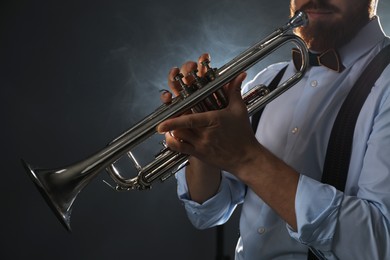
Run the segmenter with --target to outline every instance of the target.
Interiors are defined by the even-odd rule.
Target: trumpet
[[[308,63],[308,51],[306,45],[302,39],[295,35],[288,33],[295,28],[307,25],[308,19],[304,12],[297,12],[287,23],[274,31],[262,40],[258,42],[218,69],[210,67],[207,61],[203,65],[207,67],[206,75],[198,77],[196,70],[192,74],[194,79],[193,83],[186,85],[182,80],[183,75],[178,74],[176,78],[182,86],[182,92],[173,99],[171,103],[162,105],[153,112],[116,138],[105,147],[91,156],[71,165],[54,169],[45,169],[35,167],[22,160],[23,165],[37,188],[64,227],[71,232],[70,220],[74,201],[77,196],[101,171],[106,170],[111,178],[117,184],[113,188],[118,191],[141,190],[150,189],[155,180],[164,181],[173,175],[181,168],[188,163],[188,155],[170,150],[163,142],[161,150],[155,157],[153,161],[144,166],[140,165],[133,154],[132,150],[156,133],[156,127],[162,122],[170,118],[178,116],[188,111],[199,112],[216,109],[223,109],[228,102],[224,96],[222,87],[243,71],[247,70],[287,42],[293,43],[301,52],[303,62],[300,69],[292,76],[279,85],[275,90],[271,91],[263,84],[255,87],[242,96],[247,107],[248,115],[252,115],[291,87],[303,77]],[[138,172],[137,176],[130,178],[125,178],[119,171],[115,165],[122,156],[128,156]]]

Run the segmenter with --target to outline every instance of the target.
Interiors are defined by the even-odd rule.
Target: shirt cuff
[[[188,217],[195,227],[202,229],[208,228],[217,225],[225,223],[231,214],[234,210],[235,206],[231,204],[231,195],[227,178],[222,177],[219,189],[217,193],[212,197],[203,203],[201,204],[191,200],[189,195],[188,188],[185,175],[185,170],[181,170],[176,174],[178,194],[179,199],[181,200],[186,210]]]
[[[334,187],[317,181],[304,175],[300,175],[296,196],[295,208],[297,220],[297,232],[288,226],[288,230],[291,237],[292,237],[301,243],[315,248],[318,250],[325,252],[330,250],[331,246],[331,242],[336,228],[338,210],[341,204],[343,196],[342,192],[338,191]]]

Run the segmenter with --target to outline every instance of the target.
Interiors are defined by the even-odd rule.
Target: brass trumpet
[[[299,71],[281,84],[274,91],[269,91],[266,86],[261,85],[254,88],[244,95],[243,98],[247,106],[249,117],[291,87],[303,77],[308,63],[308,50],[303,40],[292,34],[286,33],[300,26],[305,26],[308,21],[306,14],[298,11],[287,23],[273,32],[262,40],[246,50],[219,69],[210,68],[207,62],[203,64],[209,68],[205,76],[198,77],[194,71],[193,75],[195,80],[191,85],[184,84],[181,80],[182,75],[178,75],[177,79],[183,86],[182,94],[174,98],[170,104],[163,104],[154,112],[123,133],[104,148],[88,158],[68,166],[55,169],[46,169],[36,168],[22,160],[23,165],[50,207],[67,230],[71,231],[70,220],[73,203],[81,190],[105,168],[116,184],[115,190],[142,190],[149,189],[156,180],[164,181],[177,172],[188,160],[188,156],[171,150],[163,144],[162,150],[156,155],[154,160],[145,166],[139,164],[131,151],[137,146],[156,133],[156,127],[162,122],[172,117],[178,116],[189,110],[198,112],[213,109],[221,109],[227,104],[222,92],[222,87],[243,71],[248,69],[278,48],[288,42],[295,44],[297,48],[301,50],[303,63]],[[125,154],[132,160],[138,173],[136,177],[127,179],[120,174],[114,164]]]

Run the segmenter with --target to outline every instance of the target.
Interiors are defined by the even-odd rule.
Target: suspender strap
[[[334,124],[331,133],[326,154],[322,179],[321,181],[331,185],[341,191],[344,191],[348,173],[352,147],[353,135],[358,116],[365,101],[376,81],[390,62],[390,45],[383,49],[368,65],[351,90],[341,107]],[[315,259],[319,259],[309,250],[308,260]]]
[[[271,82],[268,88],[270,91],[271,92],[276,89],[276,88],[279,84],[288,66],[287,64],[284,68],[282,68]],[[259,121],[264,109],[264,106],[262,109],[255,113],[252,117],[251,123],[253,131],[255,134],[257,129]]]

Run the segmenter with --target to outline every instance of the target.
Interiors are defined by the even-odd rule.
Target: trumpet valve
[[[184,75],[181,73],[179,73],[174,77],[175,81],[179,82],[179,83],[181,87],[180,95],[184,98],[188,97],[190,95],[196,91],[196,89],[193,84],[189,85],[188,85],[183,81]]]
[[[205,78],[206,76],[209,82],[213,81],[217,77],[216,73],[216,69],[210,67],[210,60],[207,59],[201,62],[202,66],[206,67],[207,71],[205,75]]]

